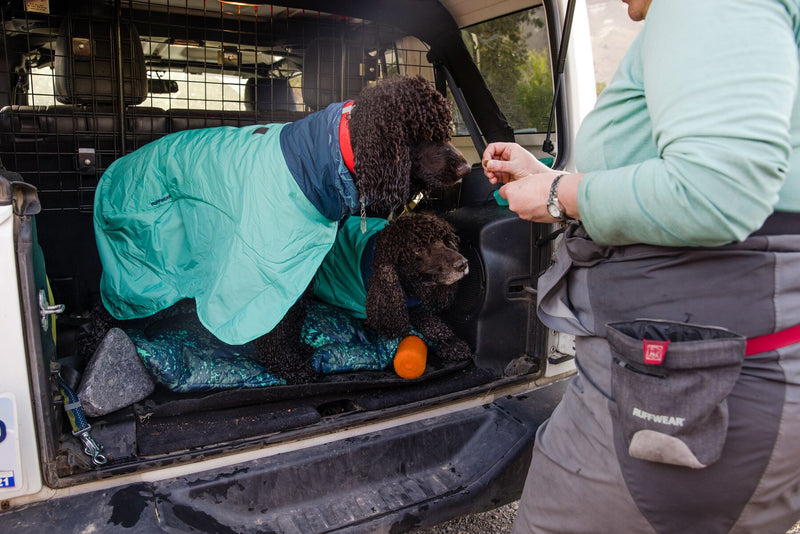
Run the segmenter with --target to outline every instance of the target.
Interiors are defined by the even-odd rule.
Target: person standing
[[[800,0],[625,0],[630,18],[645,21],[615,75],[580,128],[575,143],[577,173],[553,172],[516,143],[490,143],[483,156],[485,174],[520,217],[532,221],[569,223],[553,264],[538,282],[538,315],[548,327],[576,335],[576,374],[551,419],[540,428],[513,532],[618,532],[667,533],[786,532],[800,517],[800,154]]]

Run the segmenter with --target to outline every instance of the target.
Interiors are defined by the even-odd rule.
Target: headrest
[[[117,57],[117,41],[115,37],[115,24],[113,20],[81,19],[70,16],[65,19],[60,26],[55,49],[55,89],[57,101],[64,104],[118,104],[120,76]],[[125,105],[141,104],[147,96],[147,76],[143,51],[137,30],[133,24],[121,23],[120,28],[122,48],[122,73],[123,101]]]
[[[250,110],[270,112],[271,111],[287,111],[291,112],[302,111],[302,106],[297,103],[294,94],[293,89],[289,84],[289,80],[285,78],[249,78],[245,86],[245,98]]]
[[[372,57],[366,55],[361,47],[343,44],[340,38],[319,37],[310,42],[304,52],[303,65],[302,92],[304,103],[313,110],[319,110],[333,103],[356,98],[368,81],[377,79],[377,61]]]

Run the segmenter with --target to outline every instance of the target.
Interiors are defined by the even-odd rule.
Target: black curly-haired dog
[[[356,258],[340,252],[354,250],[354,245],[338,243],[322,268],[328,276],[340,276],[344,272],[354,273],[366,287],[364,306],[366,312],[365,324],[385,338],[396,338],[410,334],[413,328],[436,347],[437,354],[446,360],[457,361],[468,359],[471,355],[470,347],[459,338],[441,318],[440,313],[452,304],[457,288],[456,283],[468,273],[468,261],[458,250],[459,240],[451,225],[440,217],[430,213],[409,213],[397,217],[375,232],[373,237]],[[311,297],[311,290],[289,311],[276,330],[255,340],[258,357],[268,370],[292,384],[312,380],[316,374],[309,362],[311,349],[302,344],[300,335],[305,309]],[[325,294],[316,297],[339,306],[344,300],[349,308],[361,293],[353,295]],[[350,231],[341,230],[339,240],[359,240],[358,220],[352,217]],[[372,257],[367,269],[363,261]],[[334,267],[330,262],[340,262]]]
[[[373,213],[384,216],[406,204],[416,194],[436,187],[453,185],[472,169],[459,151],[450,143],[452,111],[445,97],[421,76],[389,78],[363,90],[354,103],[349,120],[350,136],[355,157],[354,174],[355,186],[369,204]]]
[[[297,343],[304,312],[303,286],[292,273],[314,273],[330,244],[332,226],[352,215],[388,216],[428,189],[453,185],[472,169],[450,142],[452,111],[446,98],[421,76],[405,76],[382,80],[364,89],[354,102],[333,104],[294,123],[236,128],[217,128],[172,133],[111,163],[95,193],[95,232],[104,269],[101,290],[104,304],[116,319],[140,318],[157,313],[183,298],[194,298],[201,322],[222,341],[237,345],[256,338],[264,360],[275,360],[271,354],[301,350],[293,359],[308,355]],[[319,213],[316,219],[309,215],[311,205]],[[91,344],[103,335],[94,332]]]
[[[468,274],[468,260],[458,251],[459,240],[451,225],[442,218],[432,214],[414,213],[397,217],[378,233],[367,292],[365,324],[386,337],[392,338],[409,334],[412,327],[437,346],[437,352],[444,359],[454,361],[464,360],[471,356],[470,349],[441,318],[440,313],[452,305],[457,289],[457,282]],[[412,298],[414,305],[407,305]]]
[[[445,360],[462,361],[471,357],[471,350],[441,318],[440,313],[451,306],[457,290],[457,282],[468,274],[468,261],[459,251],[459,239],[449,222],[434,214],[412,212],[395,218],[371,236],[370,243],[358,258],[346,257],[342,261],[355,263],[348,267],[365,282],[366,292],[363,304],[366,314],[364,324],[386,338],[395,338],[407,335],[414,329],[435,345],[437,354]],[[272,331],[254,340],[256,357],[270,372],[292,384],[309,382],[317,378],[317,372],[309,365],[313,350],[302,342],[301,332],[308,303],[313,297],[312,285],[307,290]],[[100,304],[92,313],[92,326],[87,337],[88,358],[110,327],[120,325]],[[365,256],[369,266],[366,272],[361,272]],[[358,218],[352,217],[346,224],[358,225]],[[341,232],[339,239],[351,239]],[[336,305],[341,303],[328,298],[329,303]]]
[[[350,137],[355,158],[354,181],[359,192],[369,203],[370,213],[389,214],[407,203],[417,194],[437,187],[453,185],[471,170],[463,155],[450,143],[452,111],[445,98],[424,78],[417,76],[388,79],[363,90],[355,102],[349,117]],[[300,342],[306,307],[313,292],[309,287],[271,331],[254,340],[258,360],[271,372],[291,383],[301,383],[314,380],[317,375],[308,362],[313,350]],[[442,349],[443,356],[453,359],[464,359],[470,356],[469,348],[463,341],[457,340],[448,327],[434,314],[452,298],[456,286],[444,285],[437,294],[432,283],[422,293],[429,298],[427,304],[414,311],[384,310],[387,318],[394,313],[397,320],[393,325],[386,321],[382,324],[368,320],[368,324],[387,336],[398,332],[404,319],[407,332],[411,314],[426,329],[420,333],[433,339],[447,340]],[[374,298],[372,321],[379,316]],[[441,229],[443,221],[437,217],[433,227]],[[457,239],[450,229],[451,243],[457,246]],[[397,260],[407,261],[407,255],[397,254]],[[382,239],[388,241],[393,232],[389,231]],[[400,217],[404,221],[399,226],[407,226],[406,218]],[[417,250],[415,245],[407,250]]]

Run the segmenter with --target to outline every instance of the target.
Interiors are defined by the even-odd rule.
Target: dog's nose
[[[460,178],[465,176],[471,172],[471,166],[464,160],[463,162],[459,163],[458,167],[456,171],[458,177]]]
[[[466,258],[462,258],[458,260],[457,260],[454,265],[455,270],[461,272],[466,272],[468,269],[468,261]]]

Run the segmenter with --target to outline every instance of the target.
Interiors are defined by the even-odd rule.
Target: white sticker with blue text
[[[0,396],[0,490],[4,489],[17,487],[19,481],[15,479],[15,473],[19,473],[19,448],[18,437],[16,429],[16,409],[14,398],[7,394]]]
[[[15,487],[14,471],[0,471],[0,488],[4,488]]]

